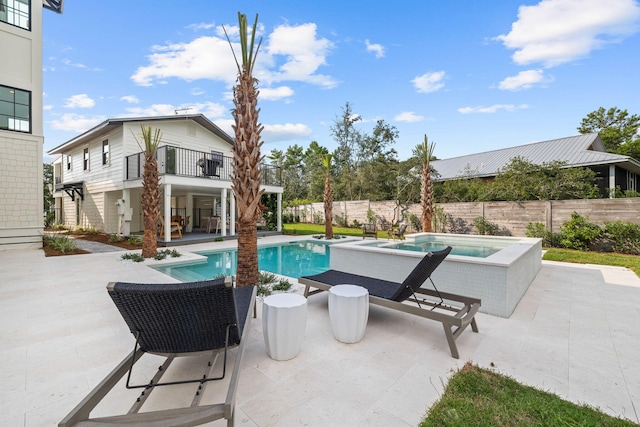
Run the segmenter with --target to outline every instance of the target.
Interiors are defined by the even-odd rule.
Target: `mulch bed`
[[[82,233],[72,233],[64,235],[76,238],[105,244],[120,247],[129,250],[135,250],[143,248],[141,244],[135,245],[130,244],[127,239],[116,242],[109,242],[110,235],[105,233],[92,233],[88,234]],[[79,249],[77,249],[71,252],[62,253],[44,244],[43,249],[46,257],[53,256],[60,256],[82,254],[86,254],[91,252]]]

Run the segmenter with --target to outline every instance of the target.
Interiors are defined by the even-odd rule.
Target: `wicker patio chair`
[[[227,425],[232,426],[234,422],[235,394],[239,379],[240,369],[256,295],[255,287],[233,288],[230,279],[222,278],[200,282],[161,284],[109,283],[107,290],[135,338],[134,350],[81,402],[60,422],[59,426],[90,425],[172,425],[197,425],[223,418],[227,419]],[[142,393],[127,414],[96,418],[90,418],[90,413],[114,387],[126,373],[126,388],[142,388]],[[194,383],[195,394],[191,406],[143,412],[139,412],[156,387]],[[209,381],[222,380],[226,375],[227,356],[235,353],[235,358],[224,402],[199,405]],[[179,379],[160,382],[175,358],[181,356],[198,356],[195,360],[207,360],[198,378],[182,379],[184,375],[179,368],[171,374]],[[148,383],[132,384],[132,372],[136,363],[146,353],[163,356],[165,361]],[[184,386],[173,389],[184,391]]]
[[[331,270],[312,276],[305,276],[298,279],[299,283],[305,285],[305,296],[328,290],[333,286],[343,284],[352,284],[364,287],[369,291],[369,303],[379,305],[441,322],[443,326],[452,357],[459,358],[459,353],[455,341],[469,324],[473,331],[478,332],[475,316],[481,304],[480,299],[449,293],[439,292],[432,279],[431,275],[450,252],[452,248],[448,247],[441,251],[428,253],[410,273],[402,283],[398,283],[349,273],[335,270]],[[421,287],[428,279],[431,283],[434,290]],[[311,287],[318,288],[311,292]],[[417,294],[422,295],[419,299]]]
[[[362,229],[363,233],[362,235],[363,239],[368,236],[375,237],[376,239],[378,238],[377,227],[375,223],[366,223],[362,225]]]
[[[389,237],[394,240],[397,239],[401,240],[405,240],[405,235],[407,228],[407,224],[401,224],[397,229],[393,228],[389,231]]]

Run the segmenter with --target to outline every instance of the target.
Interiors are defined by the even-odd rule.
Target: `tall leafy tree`
[[[394,196],[394,188],[393,184],[398,163],[396,150],[392,146],[399,135],[396,128],[388,124],[383,120],[378,120],[371,134],[363,134],[359,141],[355,155],[356,159],[356,166],[354,190],[354,194],[357,199],[386,200]]]
[[[49,227],[53,222],[55,218],[55,211],[51,210],[55,203],[55,200],[52,193],[53,183],[54,179],[53,178],[54,173],[52,164],[43,163],[43,202],[45,221],[45,227]]]
[[[156,154],[162,138],[162,134],[159,128],[154,130],[149,126],[146,127],[141,124],[141,134],[142,142],[135,138],[144,153],[143,190],[141,199],[141,203],[143,215],[144,233],[142,252],[143,258],[152,258],[156,256],[157,250],[157,244],[156,235],[160,212],[160,194],[159,175]]]
[[[257,13],[249,38],[246,14],[238,13],[241,61],[236,56],[227,34],[227,39],[231,47],[238,70],[238,76],[233,89],[233,100],[235,108],[231,111],[235,122],[234,126],[235,142],[233,148],[233,165],[232,188],[235,194],[238,211],[238,234],[237,287],[254,285],[259,281],[256,222],[261,213],[260,202],[262,196],[260,166],[263,159],[259,150],[263,143],[259,138],[263,127],[258,120],[259,110],[257,106],[258,98],[257,79],[252,75],[261,39],[255,47],[258,18]]]
[[[336,170],[336,188],[339,198],[346,198],[349,200],[354,200],[354,182],[353,178],[356,166],[356,151],[362,137],[361,133],[355,128],[354,124],[360,120],[360,116],[354,113],[352,109],[351,105],[348,101],[342,109],[342,114],[335,119],[334,123],[331,127],[331,133],[338,145],[334,153],[334,163]]]
[[[422,231],[427,232],[433,232],[434,198],[433,186],[431,178],[430,161],[432,160],[435,147],[435,142],[429,143],[427,135],[425,133],[423,142],[415,147],[413,151],[413,155],[418,158],[421,164],[421,217]]]
[[[306,197],[307,198],[314,201],[319,201],[323,200],[325,178],[326,176],[322,160],[330,152],[327,148],[322,146],[316,141],[312,141],[307,149],[305,150],[303,159],[304,165],[304,172],[308,181]]]
[[[582,120],[581,125],[576,129],[582,134],[596,132],[600,134],[607,151],[620,154],[627,154],[624,152],[635,152],[629,147],[639,143],[638,129],[640,128],[640,116],[636,115],[629,115],[627,110],[621,110],[616,107],[607,109],[600,107],[599,109],[590,113]]]
[[[324,194],[323,200],[324,204],[325,228],[325,238],[329,239],[333,238],[333,232],[332,223],[333,215],[332,213],[333,203],[331,177],[332,155],[327,153],[322,159],[322,163],[326,171]]]

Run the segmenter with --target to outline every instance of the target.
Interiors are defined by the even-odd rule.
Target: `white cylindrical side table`
[[[334,337],[339,341],[346,343],[355,343],[359,341],[363,338],[368,320],[369,308],[369,295],[368,290],[360,286],[346,284],[333,286],[329,290],[328,304],[330,320]]]
[[[307,298],[297,294],[284,293],[267,296],[263,301],[263,313],[262,311],[263,332],[267,353],[273,360],[288,360],[294,358],[300,352],[305,331],[307,315]]]

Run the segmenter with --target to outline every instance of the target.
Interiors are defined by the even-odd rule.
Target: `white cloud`
[[[43,109],[44,111],[48,111],[53,109],[53,105],[43,105]]]
[[[190,94],[196,96],[202,95],[206,93],[206,91],[198,87],[194,87],[190,89]]]
[[[62,63],[68,66],[69,66],[90,71],[102,71],[98,68],[91,68],[81,63],[74,63],[70,60],[66,58],[61,60]]]
[[[259,88],[260,93],[259,98],[262,100],[278,100],[284,98],[290,97],[294,95],[294,90],[287,86],[281,86],[276,88]]]
[[[195,31],[203,30],[207,30],[215,27],[215,25],[212,21],[212,23],[197,23],[188,25],[186,28],[191,29]]]
[[[228,109],[221,104],[210,102],[205,103],[185,104],[178,105],[166,104],[154,104],[150,106],[142,108],[143,107],[127,108],[128,115],[137,117],[175,115],[177,110],[180,110],[177,112],[184,114],[203,114],[210,119],[212,118],[221,117],[227,114]]]
[[[53,129],[67,131],[71,131],[79,133],[86,131],[107,119],[103,116],[86,116],[73,113],[64,113],[59,119],[53,120],[48,122]]]
[[[498,89],[514,91],[531,88],[535,85],[553,81],[553,77],[545,77],[543,70],[540,69],[536,70],[520,71],[516,76],[508,77],[499,83]]]
[[[380,44],[371,44],[369,40],[365,40],[366,50],[369,52],[374,52],[376,57],[377,58],[381,58],[385,56],[385,51],[384,47]]]
[[[136,96],[130,95],[126,95],[128,96],[123,96],[119,99],[122,101],[124,101],[131,104],[137,104],[140,102],[138,98]]]
[[[95,101],[93,99],[89,98],[87,94],[77,94],[67,98],[66,103],[63,107],[70,108],[91,108],[95,105]]]
[[[138,68],[131,78],[137,85],[146,86],[165,83],[168,78],[177,78],[189,81],[200,79],[218,80],[230,85],[234,83],[237,73],[237,66],[221,27],[216,27],[216,36],[203,36],[186,43],[177,43],[152,47],[152,53],[147,57],[149,64]],[[319,67],[326,64],[326,58],[334,45],[327,39],[317,37],[315,23],[292,26],[284,24],[277,27],[268,36],[259,50],[254,75],[268,86],[273,82],[288,81],[300,81],[328,88],[338,85],[332,77],[316,73]],[[225,27],[232,40],[237,39],[238,28],[233,26]],[[237,56],[239,51],[239,43],[233,40],[232,44]],[[263,31],[263,27],[259,25],[259,32]]]
[[[295,26],[284,24],[276,27],[268,37],[268,44],[265,52],[271,61],[275,61],[275,56],[283,56],[286,61],[275,70],[263,70],[264,74],[261,79],[274,82],[290,80],[295,81],[300,81],[317,85],[327,88],[335,87],[337,83],[332,77],[316,73],[319,67],[326,64],[326,59],[334,44],[325,38],[317,38],[315,23],[308,23]]]
[[[414,112],[403,112],[394,117],[395,122],[396,121],[403,122],[417,122],[422,121],[424,120],[424,116],[420,116],[415,114]]]
[[[535,6],[520,6],[517,21],[513,23],[510,32],[496,37],[507,48],[514,49],[513,60],[518,64],[540,63],[548,68],[587,56],[592,50],[600,48],[609,43],[618,42],[625,37],[638,31],[638,22],[640,18],[640,5],[634,0],[543,0]]]
[[[444,87],[443,80],[445,76],[445,71],[439,71],[437,72],[428,72],[424,74],[413,79],[412,82],[416,88],[420,93],[428,93],[437,91]]]
[[[264,129],[261,134],[262,137],[265,142],[275,142],[279,141],[303,139],[311,135],[312,131],[307,125],[298,123],[297,124],[287,123],[286,124],[264,125]]]
[[[529,105],[523,104],[517,106],[512,104],[496,104],[491,106],[485,107],[481,106],[477,107],[463,107],[458,109],[457,111],[462,114],[483,113],[495,113],[502,110],[510,112],[522,109],[527,109]]]
[[[163,46],[155,46],[151,49],[155,52],[148,56],[150,65],[139,67],[131,77],[134,83],[143,86],[151,86],[155,83],[163,83],[167,79],[173,77],[189,81],[200,79],[220,80],[230,84],[236,79],[237,68],[229,49],[228,42],[216,37],[204,36],[195,39],[188,43],[180,43]]]

